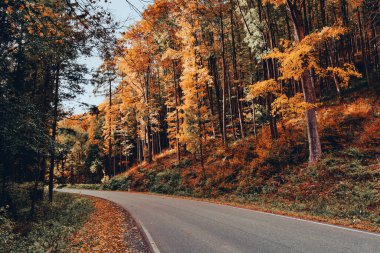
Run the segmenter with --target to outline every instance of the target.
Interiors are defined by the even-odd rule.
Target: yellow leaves
[[[278,79],[283,80],[293,79],[299,81],[304,71],[314,69],[317,74],[322,74],[323,70],[320,67],[317,59],[318,47],[324,43],[332,39],[338,39],[347,32],[347,29],[342,27],[324,27],[320,32],[316,32],[309,35],[304,38],[298,43],[293,44],[288,41],[282,41],[280,45],[284,48],[281,52],[277,47],[262,57],[264,59],[277,59],[281,65],[280,69],[282,76]]]
[[[347,63],[342,67],[328,67],[326,70],[326,74],[334,76],[334,77],[339,79],[340,83],[340,85],[344,87],[348,87],[348,84],[351,77],[361,78],[362,76],[356,69],[354,65]]]
[[[193,24],[182,18],[179,22],[180,29],[177,35],[181,39],[182,45],[181,51],[182,69],[182,74],[180,80],[180,86],[183,92],[183,104],[178,108],[183,111],[184,122],[181,126],[181,135],[179,139],[182,142],[186,143],[186,149],[193,153],[198,152],[202,141],[201,136],[205,136],[205,129],[200,125],[208,119],[209,115],[208,110],[204,103],[207,95],[206,88],[212,81],[207,67],[203,65],[203,55],[205,51],[205,47],[199,46],[196,45],[197,37],[200,30],[200,22],[196,22]]]
[[[290,48],[292,45],[292,41],[285,39],[280,39],[279,43],[282,48]]]
[[[181,52],[170,48],[168,48],[165,52],[162,57],[162,60],[166,60],[168,59],[173,60],[177,60],[181,58]]]
[[[272,115],[281,115],[285,121],[288,121],[288,124],[298,124],[299,122],[304,120],[305,111],[314,108],[318,106],[317,104],[312,104],[304,101],[303,93],[298,93],[294,96],[289,98],[287,95],[283,94],[277,98],[275,100],[272,104]]]
[[[338,39],[347,32],[347,28],[338,26],[334,27],[325,27],[320,31],[322,32],[317,33],[320,39],[321,40],[334,39]]]
[[[305,70],[310,69],[317,66],[315,57],[310,53],[313,51],[313,47],[309,45],[304,45],[300,46],[297,46],[288,50],[281,52],[277,49],[274,50],[263,57],[263,59],[273,58],[279,60],[281,64],[281,68],[282,76],[278,79],[282,80],[289,79],[299,80],[302,74]]]
[[[276,6],[277,7],[285,3],[285,0],[264,0],[263,3],[270,3]]]
[[[247,98],[250,99],[252,99],[260,97],[265,97],[269,94],[278,94],[280,90],[278,83],[273,79],[268,79],[270,80],[266,80],[258,82],[250,86],[250,88],[249,93]]]

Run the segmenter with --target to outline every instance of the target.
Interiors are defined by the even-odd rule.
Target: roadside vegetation
[[[8,205],[0,209],[0,252],[14,253],[31,252],[66,252],[71,246],[70,236],[82,227],[94,209],[92,202],[86,198],[68,194],[60,193],[56,193],[57,198],[51,203],[46,199],[38,202],[35,207],[33,218],[31,218],[30,213],[31,200],[30,196],[33,191],[33,186],[30,184],[14,184],[6,188],[6,195],[13,200]]]

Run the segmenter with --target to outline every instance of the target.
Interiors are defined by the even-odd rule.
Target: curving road
[[[155,253],[189,253],[236,252],[259,253],[299,252],[328,253],[337,252],[380,253],[380,234],[376,234],[282,216],[227,206],[197,201],[137,193],[68,189],[64,189],[59,191],[84,194],[103,198],[114,202],[127,209],[142,227],[151,243]]]

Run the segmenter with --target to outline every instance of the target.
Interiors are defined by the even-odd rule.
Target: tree
[[[47,166],[49,164],[49,199],[52,200],[55,164],[57,156],[56,151],[59,147],[56,143],[57,123],[62,115],[61,100],[72,99],[81,90],[80,86],[83,81],[83,76],[87,69],[75,62],[82,55],[89,55],[93,46],[105,35],[112,36],[112,29],[108,30],[100,23],[114,25],[108,14],[100,7],[96,5],[96,1],[18,1],[10,0],[0,2],[0,24],[2,28],[0,38],[0,58],[1,85],[3,89],[2,98],[11,104],[7,107],[13,111],[4,115],[4,122],[9,121],[12,113],[16,119],[26,116],[31,133],[35,127],[37,135],[32,135],[35,141],[30,140],[31,144],[38,144],[38,148],[28,149],[18,146],[14,152],[20,152],[34,157],[34,159],[21,159],[21,157],[14,157],[15,164],[4,165],[1,160],[0,165],[6,172],[3,184],[9,181],[34,181],[34,191],[35,193],[41,180],[44,185]],[[9,125],[4,124],[4,129],[11,133],[18,133],[17,125]],[[5,148],[1,150],[1,157],[11,157],[11,149]],[[31,213],[33,217],[35,198],[33,193]],[[25,113],[18,109],[19,105],[25,108]],[[26,101],[27,105],[18,101]],[[32,120],[28,115],[34,115]],[[13,171],[17,172],[11,177]],[[46,135],[51,137],[46,139]]]
[[[92,78],[92,82],[95,86],[95,93],[100,93],[108,95],[108,107],[104,107],[106,114],[106,122],[104,134],[104,139],[108,141],[108,155],[106,164],[107,164],[106,170],[108,175],[111,175],[112,167],[112,149],[114,134],[113,114],[112,106],[113,96],[113,86],[114,82],[117,78],[117,71],[116,66],[114,61],[110,59],[105,59],[102,65],[97,69]],[[106,91],[102,90],[106,87]]]

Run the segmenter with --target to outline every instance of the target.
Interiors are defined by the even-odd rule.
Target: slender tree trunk
[[[209,60],[210,62],[210,67],[212,72],[213,78],[214,90],[215,88],[216,104],[217,114],[219,123],[218,125],[219,129],[219,133],[221,133],[223,137],[223,126],[222,114],[221,110],[222,106],[220,102],[221,100],[220,91],[218,83],[219,78],[218,75],[218,71],[216,63],[216,59],[215,56],[211,56]]]
[[[237,105],[239,121],[241,134],[242,138],[246,137],[245,136],[244,127],[243,121],[244,123],[240,99],[240,84],[238,71],[237,66],[237,56],[235,39],[234,28],[234,19],[233,15],[234,7],[233,1],[232,0],[230,1],[231,5],[230,15],[231,25],[231,29],[232,53],[233,65],[234,79],[236,83],[236,105]]]
[[[140,155],[140,141],[138,137],[137,139],[137,146],[136,144],[137,148],[136,147],[137,151],[137,159],[140,163],[141,162]]]
[[[44,75],[43,99],[42,116],[42,121],[44,122],[48,122],[48,115],[47,117],[48,109],[48,102],[49,104],[48,97],[49,87],[51,83],[51,68],[49,63],[47,62],[51,60],[52,59],[47,59],[49,60],[44,61],[44,64],[46,69]],[[42,153],[41,157],[42,156],[40,164],[41,168],[41,173],[39,173],[40,178],[39,179],[42,183],[43,187],[45,185],[46,167],[47,167],[46,162],[46,155]],[[47,125],[45,129],[49,129]],[[46,132],[47,136],[48,134],[48,130]]]
[[[158,145],[159,153],[163,152],[162,151],[161,140],[161,136],[160,132],[156,134],[158,134]]]
[[[222,65],[223,70],[222,72],[223,74],[222,83],[222,131],[223,143],[225,147],[228,147],[227,135],[226,124],[226,99],[227,79],[227,69],[225,55],[224,31],[224,25],[222,12],[220,9],[220,18],[219,16],[220,22],[221,33],[222,53]]]
[[[113,176],[117,175],[116,174],[116,162],[117,150],[115,150],[115,156],[113,158]]]
[[[9,160],[6,156],[2,156],[2,163],[3,167],[2,176],[2,190],[0,200],[0,206],[1,206],[5,205],[6,199],[6,192],[7,174],[9,166]]]
[[[31,201],[31,208],[29,214],[29,219],[32,220],[34,219],[35,207],[35,206],[37,199],[38,190],[39,180],[37,175],[34,181],[34,184],[33,189]]]
[[[57,67],[55,85],[54,104],[53,115],[52,134],[51,138],[53,143],[53,145],[55,145],[55,143],[57,126],[58,116],[58,112],[59,92],[59,88],[60,68],[60,64],[58,63]],[[55,152],[55,146],[51,148],[50,154],[50,158],[49,177],[49,201],[52,202],[53,200],[54,175]]]
[[[227,82],[228,86],[227,84],[228,95],[229,107],[230,117],[231,117],[230,119],[232,127],[233,136],[236,141],[237,136],[236,138],[236,133],[234,119],[234,112],[232,107],[233,103],[232,102],[231,89],[231,85],[230,81]]]
[[[174,92],[175,99],[176,121],[176,142],[177,158],[177,162],[180,162],[181,157],[180,150],[179,131],[179,113],[178,109],[179,103],[178,98],[177,81],[176,76],[175,65],[174,60],[172,64],[173,68],[173,74]]]
[[[379,40],[380,36],[379,32],[380,24],[379,20],[380,14],[380,1],[378,0],[370,0],[366,3],[368,4],[368,8],[370,11],[369,20],[371,21],[369,22],[371,33],[371,47],[373,50],[372,54],[373,54],[375,69],[375,73],[377,73],[377,80],[380,80],[380,52],[379,48],[380,42]]]
[[[366,47],[365,36],[363,30],[361,17],[359,8],[358,10],[357,8],[358,23],[360,36],[360,40],[362,55],[362,57],[365,69],[365,73],[367,81],[368,86],[370,86],[371,88],[372,85],[369,74],[368,58],[367,53]]]
[[[254,102],[252,99],[252,113],[253,129],[255,137],[256,139],[257,137],[256,122],[256,112],[254,104]]]
[[[109,84],[109,134],[108,139],[109,137],[108,144],[109,144],[108,151],[108,170],[109,176],[111,175],[112,163],[112,83],[111,79],[108,80]]]
[[[64,173],[65,169],[64,165],[65,167],[65,159],[62,159],[61,162],[61,175],[62,181],[64,184],[66,180],[65,179]]]
[[[152,133],[150,119],[149,110],[148,110],[146,118],[146,141],[145,145],[147,146],[146,161],[146,162],[151,163],[152,161],[152,147],[151,143]],[[145,99],[148,106],[149,109],[149,103],[150,93],[149,89],[150,73],[150,68],[148,67],[145,79]]]
[[[309,148],[309,163],[314,163],[321,159],[322,154],[321,145],[319,136],[317,124],[316,109],[313,108],[306,111],[306,117],[307,129]],[[291,0],[286,0],[287,7],[291,15],[291,19],[293,23],[295,34],[295,41],[301,41],[305,36],[305,31],[302,20],[302,15],[300,11],[297,7]],[[314,104],[316,102],[316,98],[315,89],[312,82],[310,70],[305,70],[301,77],[301,81],[303,89],[304,99],[306,102]]]

